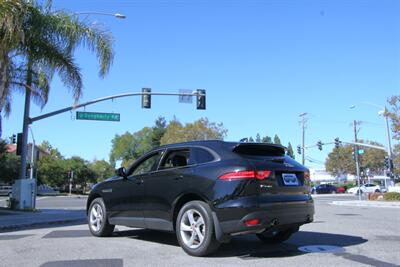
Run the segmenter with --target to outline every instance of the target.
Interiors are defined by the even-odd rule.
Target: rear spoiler
[[[248,155],[263,156],[284,156],[286,152],[286,148],[283,146],[275,144],[259,143],[238,143],[233,149],[232,151],[236,153]]]

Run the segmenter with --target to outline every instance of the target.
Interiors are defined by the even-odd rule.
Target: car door
[[[115,181],[112,188],[113,192],[112,209],[112,214],[110,217],[110,223],[130,226],[135,227],[145,227],[144,221],[143,204],[144,188],[143,181],[157,168],[161,153],[162,152],[158,151],[149,154],[134,164],[127,174],[127,178],[121,178]]]
[[[159,166],[158,171],[144,178],[145,192],[145,196],[143,199],[143,206],[146,228],[164,230],[169,231],[173,231],[173,224],[171,220],[173,202],[184,190],[187,179],[184,178],[192,173],[190,166],[191,165],[189,148],[181,148],[177,149],[170,149],[165,152]]]

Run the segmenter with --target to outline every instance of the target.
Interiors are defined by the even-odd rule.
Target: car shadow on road
[[[301,231],[292,236],[289,240],[283,243],[271,245],[262,243],[255,235],[246,235],[233,237],[229,244],[222,244],[219,250],[210,257],[238,257],[242,259],[263,258],[270,258],[289,257],[301,255],[306,253],[299,250],[298,248],[303,246],[320,245],[324,245],[335,246],[343,248],[360,244],[367,242],[368,240],[358,236],[317,232]],[[113,237],[122,237],[169,245],[175,246],[179,246],[175,234],[171,233],[142,229],[134,229],[136,230],[118,231],[113,234]]]
[[[212,256],[215,257],[228,257],[235,256],[243,259],[262,258],[270,258],[289,257],[301,255],[306,253],[299,250],[298,247],[317,245],[335,246],[341,248],[361,244],[367,242],[368,240],[358,236],[354,236],[338,234],[304,231],[300,231],[293,235],[290,239],[283,243],[279,244],[267,244],[263,243],[254,235],[246,235],[233,238],[229,244],[223,244],[217,253]]]

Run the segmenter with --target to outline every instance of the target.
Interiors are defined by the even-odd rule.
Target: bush
[[[389,201],[400,201],[400,193],[394,192],[390,192],[385,194],[384,195],[384,200]]]

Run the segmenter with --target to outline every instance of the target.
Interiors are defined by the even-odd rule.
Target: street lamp
[[[125,19],[126,17],[125,15],[118,13],[113,13],[97,12],[75,12],[77,13],[73,13],[73,15],[99,15],[112,16],[119,19]]]
[[[385,120],[385,124],[387,137],[388,149],[388,153],[389,159],[392,159],[392,153],[391,140],[389,122],[388,115],[388,111],[385,105],[384,107],[368,102],[361,102],[361,104],[363,104],[375,107],[380,109],[378,113],[378,115],[383,116]],[[352,105],[348,108],[353,109],[357,108],[356,107],[356,105]]]

